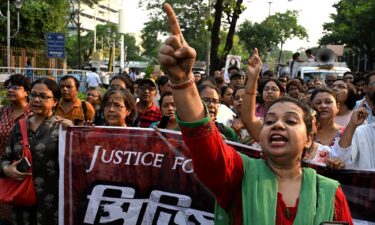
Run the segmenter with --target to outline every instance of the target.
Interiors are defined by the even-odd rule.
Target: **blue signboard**
[[[48,58],[65,58],[65,34],[63,33],[47,33],[46,37],[47,55]]]

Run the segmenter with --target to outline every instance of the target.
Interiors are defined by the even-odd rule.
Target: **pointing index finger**
[[[171,31],[172,35],[175,35],[181,38],[181,42],[183,39],[183,37],[181,32],[179,23],[178,22],[175,14],[171,6],[167,3],[165,3],[164,6],[164,8],[166,12],[168,19],[170,29],[170,33]]]
[[[258,50],[259,49],[255,48],[254,47],[253,56],[259,56]]]

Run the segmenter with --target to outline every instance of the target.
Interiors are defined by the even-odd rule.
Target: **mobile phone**
[[[17,163],[17,169],[18,171],[23,173],[28,172],[28,171],[31,167],[31,165],[27,158],[25,157],[23,157],[19,163],[18,165]]]
[[[158,128],[162,128],[162,129],[166,128],[167,125],[170,117],[168,116],[163,116],[160,121],[158,127]]]
[[[320,225],[349,225],[349,223],[348,222],[336,221],[334,222],[321,222]]]

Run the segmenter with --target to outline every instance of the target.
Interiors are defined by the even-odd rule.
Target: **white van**
[[[300,77],[306,81],[310,79],[318,79],[325,80],[327,75],[330,74],[335,74],[337,78],[338,77],[343,77],[344,72],[350,72],[351,70],[347,67],[345,63],[335,63],[331,66],[322,66],[317,64],[319,63],[295,63],[298,64],[293,67],[293,71],[292,77]]]

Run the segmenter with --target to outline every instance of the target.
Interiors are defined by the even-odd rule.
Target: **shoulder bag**
[[[12,205],[21,206],[30,206],[36,204],[36,196],[34,186],[33,176],[31,175],[22,181],[18,181],[11,178],[4,178],[0,179],[0,202]],[[21,146],[22,144],[22,157],[26,157],[32,166],[32,158],[28,141],[27,127],[26,123],[26,119],[19,120],[22,137]],[[30,167],[29,172],[32,172],[32,167]]]

